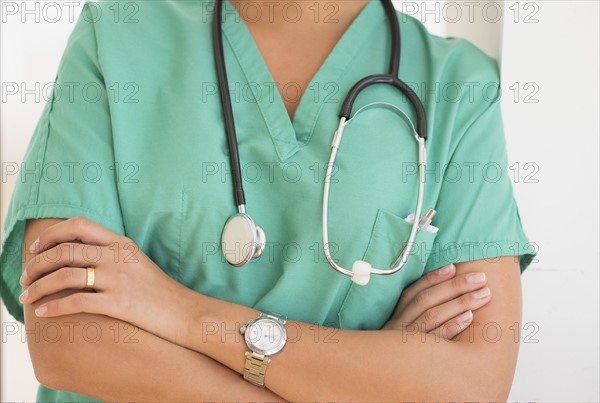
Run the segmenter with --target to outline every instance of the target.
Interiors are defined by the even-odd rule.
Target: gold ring
[[[86,284],[85,289],[89,290],[93,290],[94,289],[95,277],[95,269],[91,267],[87,267],[87,280]]]

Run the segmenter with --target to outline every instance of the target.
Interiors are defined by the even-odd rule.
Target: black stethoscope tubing
[[[397,77],[399,71],[401,52],[401,36],[397,14],[391,0],[381,0],[386,12],[391,32],[390,60],[387,74],[380,74],[368,76],[357,82],[349,91],[343,103],[339,114],[340,118],[344,117],[349,121],[354,102],[362,90],[369,86],[376,84],[385,84],[390,85],[402,91],[412,104],[417,117],[417,135],[423,139],[427,139],[427,126],[425,109],[416,93],[405,83]],[[235,125],[229,92],[229,88],[224,57],[222,31],[222,6],[223,0],[215,0],[212,26],[215,63],[222,109],[229,152],[229,156],[232,173],[234,201],[238,207],[245,205],[245,200]]]

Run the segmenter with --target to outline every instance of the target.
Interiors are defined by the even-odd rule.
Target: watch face
[[[245,338],[248,348],[257,353],[263,355],[271,355],[280,351],[285,344],[286,339],[285,328],[281,323],[273,319],[263,318],[264,319],[259,319],[249,325],[245,333]]]

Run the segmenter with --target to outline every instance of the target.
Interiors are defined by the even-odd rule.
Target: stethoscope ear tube
[[[392,263],[393,268],[387,269],[380,269],[372,267],[370,263],[360,260],[355,261],[351,270],[346,269],[336,263],[329,250],[328,229],[328,206],[330,186],[332,172],[336,157],[340,147],[345,127],[353,119],[347,120],[342,116],[332,142],[330,156],[325,177],[323,195],[322,218],[322,232],[324,251],[326,259],[331,266],[340,273],[350,277],[355,284],[363,286],[369,283],[371,274],[382,275],[390,275],[395,273],[402,269],[407,262],[413,248],[416,235],[422,222],[421,216],[424,194],[425,180],[426,158],[425,139],[417,135],[418,149],[419,175],[419,183],[417,199],[414,216],[415,216],[407,242]],[[428,219],[433,217],[435,210],[430,209],[427,214]]]

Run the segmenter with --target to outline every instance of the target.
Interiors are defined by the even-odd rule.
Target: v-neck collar
[[[263,93],[257,100],[257,104],[272,139],[280,161],[286,161],[309,142],[321,110],[327,100],[327,89],[322,88],[324,83],[337,83],[336,102],[341,104],[348,90],[339,85],[344,73],[352,59],[356,56],[371,30],[380,24],[379,19],[384,17],[384,11],[378,0],[371,0],[358,14],[343,34],[309,83],[301,99],[292,122],[278,91],[274,89],[275,94],[271,99]],[[224,0],[224,11],[223,32],[248,82],[259,82],[274,83],[272,76],[247,26],[229,0]],[[308,93],[313,85],[320,85],[318,97]]]

